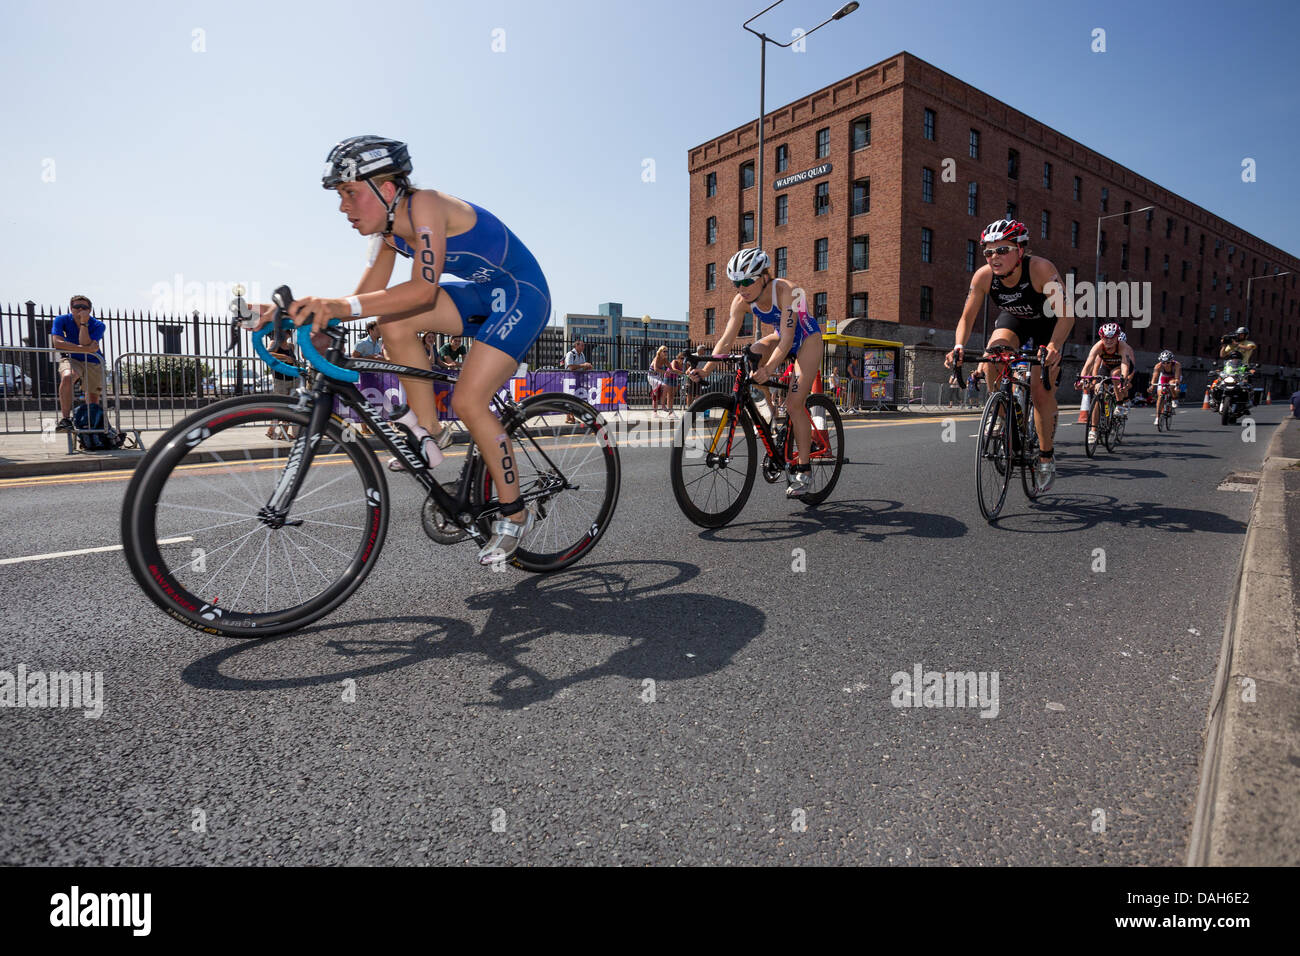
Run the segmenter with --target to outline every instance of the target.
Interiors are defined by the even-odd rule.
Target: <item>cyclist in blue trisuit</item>
[[[773,278],[768,255],[759,248],[744,248],[735,253],[728,263],[726,271],[737,291],[732,301],[727,325],[714,347],[714,355],[727,353],[741,330],[746,313],[752,312],[756,318],[754,350],[764,362],[751,376],[756,383],[766,383],[787,357],[795,362],[796,369],[786,403],[788,417],[798,449],[798,463],[791,465],[786,496],[796,498],[805,494],[810,486],[811,420],[806,411],[806,401],[821,364],[823,349],[821,329],[815,316],[807,314],[802,292],[785,278]],[[712,363],[708,363],[692,377],[697,379],[711,371]],[[765,334],[764,324],[773,327]]]
[[[514,375],[522,358],[547,325],[551,312],[548,284],[534,256],[500,220],[482,207],[434,189],[415,189],[409,178],[413,166],[405,143],[367,134],[343,140],[329,152],[321,185],[338,192],[341,211],[358,233],[375,237],[370,262],[351,296],[298,298],[289,313],[300,326],[314,313],[313,329],[322,331],[330,319],[376,317],[389,359],[401,365],[429,369],[431,364],[419,334],[433,332],[470,337],[475,343],[466,357],[452,397],[452,408],[482,452],[502,508],[491,538],[478,554],[481,565],[497,564],[511,557],[536,518],[520,501],[513,445],[490,407],[490,398]],[[438,433],[432,382],[423,379],[402,378],[415,423],[410,423],[430,468],[438,464],[452,434],[445,426]],[[388,287],[398,255],[412,259],[411,278]],[[263,321],[270,319],[269,307],[264,307]]]

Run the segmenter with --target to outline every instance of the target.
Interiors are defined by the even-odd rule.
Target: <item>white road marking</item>
[[[7,565],[28,562],[61,558],[122,550],[122,545],[107,546],[20,557],[0,559],[0,565]],[[192,537],[188,536],[168,539],[159,539],[158,544],[174,544],[192,541]]]

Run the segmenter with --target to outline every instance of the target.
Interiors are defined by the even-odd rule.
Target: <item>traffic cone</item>
[[[1210,393],[1208,388],[1205,393],[1202,409],[1207,410],[1211,408],[1210,399]]]
[[[1271,388],[1266,394],[1265,405],[1271,405]]]

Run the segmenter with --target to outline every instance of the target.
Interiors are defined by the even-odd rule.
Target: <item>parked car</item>
[[[249,369],[245,369],[242,374],[242,393],[259,392],[269,392],[272,388],[272,380],[270,375],[264,371],[255,372]],[[209,390],[214,390],[223,395],[235,394],[237,385],[241,380],[237,369],[226,369],[215,379],[209,379]]]
[[[7,395],[14,394],[31,394],[32,388],[32,382],[30,377],[24,374],[18,365],[10,364],[0,364],[0,392]]]

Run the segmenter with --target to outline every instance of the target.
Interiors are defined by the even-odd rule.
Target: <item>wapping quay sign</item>
[[[829,174],[832,169],[832,165],[828,163],[817,166],[805,171],[775,180],[773,187],[774,191],[782,190],[794,185],[822,177]]]

